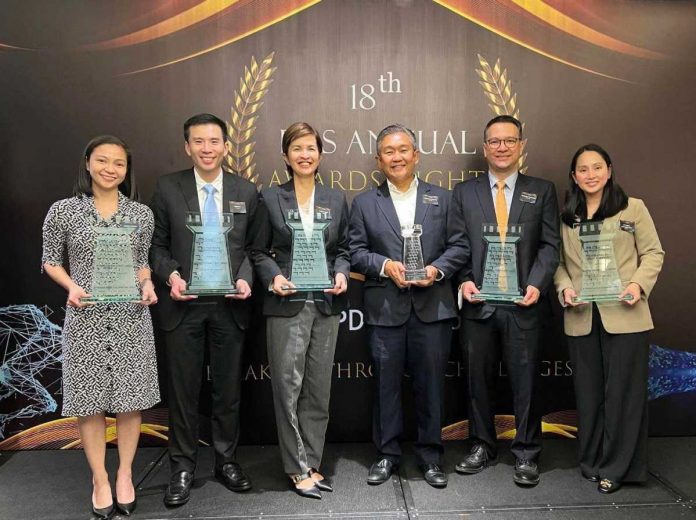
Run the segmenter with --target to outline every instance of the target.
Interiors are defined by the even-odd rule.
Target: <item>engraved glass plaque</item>
[[[572,300],[577,303],[586,302],[599,302],[620,301],[619,296],[623,289],[617,267],[613,245],[613,239],[618,229],[617,223],[595,222],[588,222],[579,225],[579,238],[582,245],[582,278],[580,294]],[[628,301],[632,300],[631,294],[624,296],[624,300]]]
[[[194,235],[192,247],[191,272],[190,279],[187,289],[181,293],[185,295],[208,296],[216,296],[238,293],[231,273],[229,261],[228,236],[229,230],[233,228],[233,214],[224,212],[221,216],[216,214],[211,218],[196,212],[188,212],[185,217],[187,226]]]
[[[519,284],[517,254],[517,243],[522,235],[523,226],[518,224],[502,227],[495,224],[483,224],[482,236],[486,244],[486,249],[483,279],[479,294],[472,295],[474,299],[490,302],[517,302],[523,299]]]
[[[121,302],[139,302],[141,298],[135,271],[132,238],[139,228],[137,223],[117,217],[116,225],[105,227],[94,224],[92,228],[95,233],[94,263],[91,293],[91,297],[81,298],[81,302],[95,304]]]
[[[292,231],[292,248],[290,280],[295,286],[295,290],[302,292],[332,288],[334,284],[328,272],[324,238],[324,229],[328,226],[331,219],[330,210],[316,207],[314,213],[314,219],[313,228],[310,236],[307,235],[302,223],[299,210],[289,210],[285,221]]]
[[[418,224],[412,225],[401,225],[401,231],[403,238],[403,263],[406,269],[405,276],[405,281],[416,281],[426,279],[426,271],[423,258],[421,240],[422,230],[422,226]]]

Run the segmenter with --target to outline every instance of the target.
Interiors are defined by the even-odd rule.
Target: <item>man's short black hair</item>
[[[226,123],[214,115],[207,113],[202,113],[193,116],[186,120],[184,124],[184,133],[185,141],[188,142],[189,136],[189,130],[191,126],[196,126],[200,125],[213,124],[220,127],[224,140],[227,140],[227,127]]]

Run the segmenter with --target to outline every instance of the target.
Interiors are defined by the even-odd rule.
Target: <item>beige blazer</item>
[[[612,240],[619,274],[623,288],[633,281],[642,288],[641,298],[635,305],[629,306],[619,302],[601,302],[597,304],[605,330],[610,333],[629,333],[645,331],[654,328],[647,300],[654,286],[663,263],[664,255],[654,224],[647,209],[642,200],[629,197],[627,208],[612,217],[605,220],[605,228],[617,227]],[[562,245],[560,263],[554,277],[554,284],[562,306],[564,305],[563,290],[571,287],[579,294],[582,288],[582,247],[579,237],[579,227],[572,228],[562,223],[561,228]],[[565,333],[570,336],[582,336],[590,333],[592,324],[592,305],[584,305],[576,307],[566,306],[564,314],[564,323]]]

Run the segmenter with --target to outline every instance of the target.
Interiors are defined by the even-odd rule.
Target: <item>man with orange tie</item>
[[[454,226],[465,231],[470,252],[467,263],[460,273],[462,309],[462,350],[468,366],[469,388],[469,432],[474,444],[470,454],[454,468],[461,474],[475,474],[486,468],[497,456],[495,417],[495,389],[500,359],[504,361],[512,388],[516,433],[510,448],[516,458],[514,481],[521,486],[535,486],[540,480],[536,461],[541,449],[541,412],[535,398],[539,370],[541,309],[539,299],[552,282],[559,259],[559,220],[555,187],[551,182],[521,174],[517,169],[526,143],[522,135],[522,124],[513,116],[503,115],[490,120],[484,131],[484,153],[489,169],[489,173],[459,184],[454,188],[452,206]],[[516,250],[517,261],[493,268],[496,262],[486,258],[487,249],[492,251],[490,230],[498,234],[491,240],[504,243],[507,239]],[[488,265],[486,282],[495,279],[498,291],[519,291],[519,301],[497,301],[490,297],[483,301],[476,298],[484,281],[484,269]],[[516,268],[516,276],[509,271]]]

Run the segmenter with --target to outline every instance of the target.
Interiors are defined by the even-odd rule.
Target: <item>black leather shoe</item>
[[[114,511],[114,506],[113,504],[105,508],[96,508],[92,503],[92,514],[98,519],[110,519]]]
[[[314,480],[315,486],[322,491],[329,492],[333,492],[332,482],[324,475],[322,480]],[[313,468],[309,470],[309,475],[311,476],[319,472]]]
[[[612,481],[608,479],[601,479],[598,485],[598,492],[605,494],[609,494],[614,492],[621,488],[621,482]]]
[[[180,506],[188,502],[190,495],[190,491],[194,480],[193,473],[185,471],[181,471],[172,475],[164,496],[164,504],[169,507]]]
[[[309,472],[307,473],[294,475],[290,476],[291,480],[291,488],[300,496],[304,498],[321,499],[322,497],[320,490],[316,482],[313,481],[313,485],[311,487],[305,488],[298,487],[298,484],[304,480],[313,480]]]
[[[424,476],[425,481],[431,486],[437,488],[443,488],[447,486],[448,478],[446,474],[442,470],[439,465],[432,463],[428,464],[423,464],[419,466]]]
[[[480,472],[487,467],[494,458],[489,459],[487,450],[484,444],[479,443],[474,445],[472,448],[469,456],[455,466],[455,472],[463,474],[475,474]]]
[[[582,475],[584,479],[588,480],[588,481],[596,483],[599,482],[600,479],[599,475],[587,475],[583,473]]]
[[[116,504],[116,508],[119,515],[126,516],[130,516],[134,513],[137,503],[137,499],[134,499],[132,502],[124,504],[117,501]]]
[[[540,479],[537,464],[532,461],[524,459],[517,459],[516,461],[513,479],[515,483],[524,486],[534,486],[538,484]]]
[[[244,472],[239,464],[235,463],[226,463],[219,469],[215,469],[215,475],[218,480],[230,490],[236,492],[242,492],[250,490],[252,488],[252,484],[248,476]]]
[[[398,464],[394,463],[388,459],[384,458],[373,464],[370,469],[367,478],[367,483],[371,485],[378,485],[387,481],[390,477],[392,473],[398,469]]]

